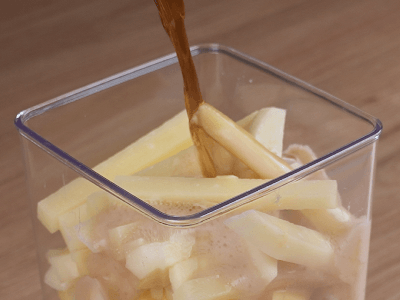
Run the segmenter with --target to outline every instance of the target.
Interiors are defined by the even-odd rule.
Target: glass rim
[[[26,125],[26,121],[47,111],[67,104],[141,76],[163,68],[178,62],[175,52],[170,54],[108,77],[22,111],[17,114],[14,123],[21,135],[89,181],[128,204],[144,215],[164,225],[176,227],[189,227],[197,225],[218,217],[259,198],[291,182],[296,181],[327,166],[336,161],[376,141],[381,133],[382,129],[382,124],[380,120],[345,102],[317,88],[266,63],[238,51],[232,48],[218,44],[204,44],[191,47],[193,57],[203,53],[217,53],[225,55],[262,71],[313,94],[337,106],[356,117],[370,123],[373,128],[371,132],[339,148],[281,176],[271,180],[252,189],[194,214],[179,216],[172,215],[162,212],[146,202],[135,196],[93,170],[50,142]]]

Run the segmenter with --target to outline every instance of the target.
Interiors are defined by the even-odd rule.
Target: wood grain
[[[186,21],[190,44],[216,42],[230,46],[271,64],[312,84],[380,118],[385,127],[378,146],[377,167],[367,294],[367,300],[400,299],[400,195],[399,175],[400,165],[400,2],[391,0],[338,0],[334,1],[320,0],[218,0],[186,1]],[[13,125],[13,119],[19,111],[84,85],[173,51],[172,47],[161,26],[153,1],[135,0],[106,1],[102,0],[58,0],[18,0],[0,4],[0,193],[1,197],[0,216],[0,298],[4,300],[40,299],[40,290],[31,222],[18,135]]]

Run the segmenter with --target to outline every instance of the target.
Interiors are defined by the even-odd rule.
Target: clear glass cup
[[[286,159],[294,166],[293,171],[269,181],[257,182],[250,189],[215,202],[189,208],[184,205],[161,205],[140,197],[114,177],[114,173],[96,166],[168,120],[184,109],[182,78],[175,53],[110,77],[21,112],[15,121],[23,146],[44,299],[83,299],[91,290],[93,299],[189,299],[187,295],[195,299],[275,299],[297,293],[298,299],[364,299],[371,223],[371,206],[376,144],[382,129],[380,121],[356,108],[273,67],[230,48],[215,44],[191,47],[204,99],[235,121],[265,107],[275,107],[287,110],[283,146],[286,151]],[[307,204],[313,193],[337,199],[337,208],[316,208]],[[152,157],[147,164],[165,159],[149,145],[143,156]],[[134,173],[147,165],[139,160],[121,163]],[[168,155],[190,146],[190,141],[183,141],[180,146],[170,150]],[[309,182],[328,184],[323,186],[301,187]],[[53,204],[40,205],[41,200],[55,198]],[[288,193],[298,200],[284,200]],[[138,270],[138,262],[146,267]]]

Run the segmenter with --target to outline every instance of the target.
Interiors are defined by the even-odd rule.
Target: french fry
[[[239,159],[262,178],[270,179],[278,177],[292,170],[285,161],[268,150],[256,140],[246,131],[213,107],[204,102],[198,109],[191,119],[191,123],[201,127],[205,132],[209,136],[233,155]]]
[[[188,148],[168,158],[137,173],[134,175],[143,176],[154,176],[177,177],[203,177],[201,166],[198,157],[196,147],[193,145]],[[215,145],[213,154],[217,156],[225,155],[222,157],[214,157],[215,163],[218,164],[218,162],[230,171],[232,167],[232,159],[235,159],[228,153],[224,153],[225,150],[221,146]],[[248,130],[252,127],[252,123],[256,116],[258,115],[259,111],[255,111],[244,118],[238,121],[238,125]]]
[[[195,178],[173,177],[152,177],[130,176],[118,176],[115,181],[118,185],[134,195],[150,203],[179,204],[185,204],[191,206],[195,205],[203,207],[209,207],[229,199],[254,188],[266,182],[266,180],[258,179],[240,179],[234,176],[220,176],[216,178]],[[310,209],[333,208],[337,207],[337,188],[336,181],[330,180],[324,180],[320,181],[301,181],[288,184],[256,200],[252,203],[246,206],[247,210],[251,208],[266,211],[285,209]]]
[[[354,219],[350,212],[341,205],[341,200],[338,193],[338,207],[333,209],[321,209],[311,210],[307,209],[302,211],[302,213],[319,231],[334,235],[341,234],[350,227],[350,222]],[[284,154],[295,158],[303,165],[311,162],[317,158],[317,156],[309,146],[294,144],[289,146],[287,150],[286,149]],[[329,178],[325,170],[319,170],[307,178],[310,180],[315,179],[328,180]]]
[[[315,269],[321,269],[333,265],[334,253],[333,247],[327,238],[318,232],[286,221],[255,210],[251,210],[232,217],[224,221],[225,225],[237,233],[264,253],[276,259],[306,266]]]
[[[182,111],[174,117],[127,147],[109,158],[95,167],[94,170],[109,180],[113,180],[115,176],[133,174],[143,169],[169,157],[192,145],[192,142],[188,126],[188,119],[185,111]],[[52,233],[56,232],[59,228],[58,217],[85,202],[88,196],[99,189],[99,188],[85,179],[81,178],[77,178],[57,191],[38,203],[37,212],[38,218],[45,227]]]

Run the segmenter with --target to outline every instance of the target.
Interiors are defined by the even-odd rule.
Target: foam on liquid
[[[95,274],[101,274],[105,269],[109,268],[108,272],[130,277],[129,272],[124,266],[124,261],[116,261],[112,256],[107,234],[109,229],[132,222],[140,222],[139,226],[130,237],[131,241],[143,239],[145,243],[169,241],[173,235],[180,234],[193,236],[196,241],[191,253],[191,257],[197,257],[203,264],[197,271],[192,278],[199,278],[217,275],[236,290],[241,299],[270,299],[274,290],[285,289],[307,289],[313,291],[310,300],[362,300],[359,295],[363,295],[365,280],[363,276],[367,263],[368,243],[370,226],[370,222],[363,218],[354,221],[347,234],[339,237],[331,237],[331,241],[336,250],[334,266],[329,270],[314,270],[298,265],[279,261],[278,268],[278,275],[270,284],[266,285],[255,265],[251,260],[246,243],[242,238],[225,226],[223,222],[226,217],[222,217],[194,228],[186,229],[179,229],[162,226],[129,208],[123,207],[115,207],[97,216],[97,224],[94,232],[101,233],[97,238],[102,241],[102,253],[93,255],[92,262],[92,268]],[[119,286],[121,293],[131,296],[135,293],[133,287],[126,287],[124,281],[117,283],[106,282],[108,287]],[[168,212],[187,214],[197,208],[177,207],[171,207]],[[102,263],[98,272],[93,266]],[[120,294],[118,299],[125,300]],[[355,263],[354,259],[361,260]]]

